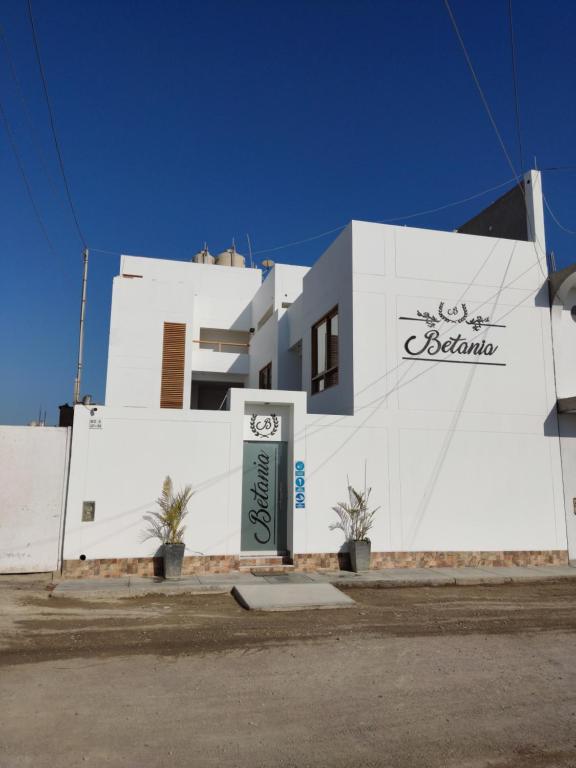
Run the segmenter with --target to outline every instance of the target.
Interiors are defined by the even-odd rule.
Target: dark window
[[[259,375],[259,389],[272,389],[272,364],[270,361],[265,367],[260,370]]]
[[[226,410],[225,400],[230,388],[242,388],[244,385],[238,382],[228,382],[196,381],[192,380],[190,408],[202,410]]]
[[[335,307],[312,327],[312,394],[320,392],[338,383],[338,307]]]

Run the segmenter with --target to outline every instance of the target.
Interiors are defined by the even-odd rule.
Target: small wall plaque
[[[82,507],[82,522],[90,522],[94,521],[95,517],[95,501],[84,501]]]
[[[574,498],[573,499],[573,509],[575,516],[576,514],[576,497]]]

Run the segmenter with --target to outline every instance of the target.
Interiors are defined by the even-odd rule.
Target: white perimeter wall
[[[60,546],[67,475],[69,428],[0,426],[0,465],[2,469],[2,481],[0,485],[0,573],[28,573],[54,571],[59,567]]]
[[[154,555],[159,542],[144,539],[146,526],[144,515],[157,509],[155,502],[161,492],[164,479],[169,474],[177,488],[190,483],[194,488],[186,534],[187,554],[214,554],[229,553],[234,536],[235,523],[229,519],[231,418],[229,411],[177,411],[155,409],[99,408],[95,415],[101,422],[101,429],[90,429],[90,411],[78,405],[75,410],[75,418],[64,559],[77,559],[84,553],[88,559]],[[82,501],[96,501],[95,521],[81,522]]]

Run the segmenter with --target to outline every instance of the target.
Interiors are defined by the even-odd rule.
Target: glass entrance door
[[[242,519],[241,523],[241,551],[246,552],[282,552],[286,550],[287,534],[286,530],[287,490],[287,443],[281,442],[245,441],[243,455]]]

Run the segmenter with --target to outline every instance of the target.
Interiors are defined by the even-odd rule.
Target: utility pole
[[[87,247],[83,251],[83,266],[82,293],[80,315],[79,341],[78,352],[77,371],[74,386],[74,396],[73,403],[74,405],[80,402],[81,384],[83,361],[84,327],[86,302],[87,284],[88,267],[89,251]]]

